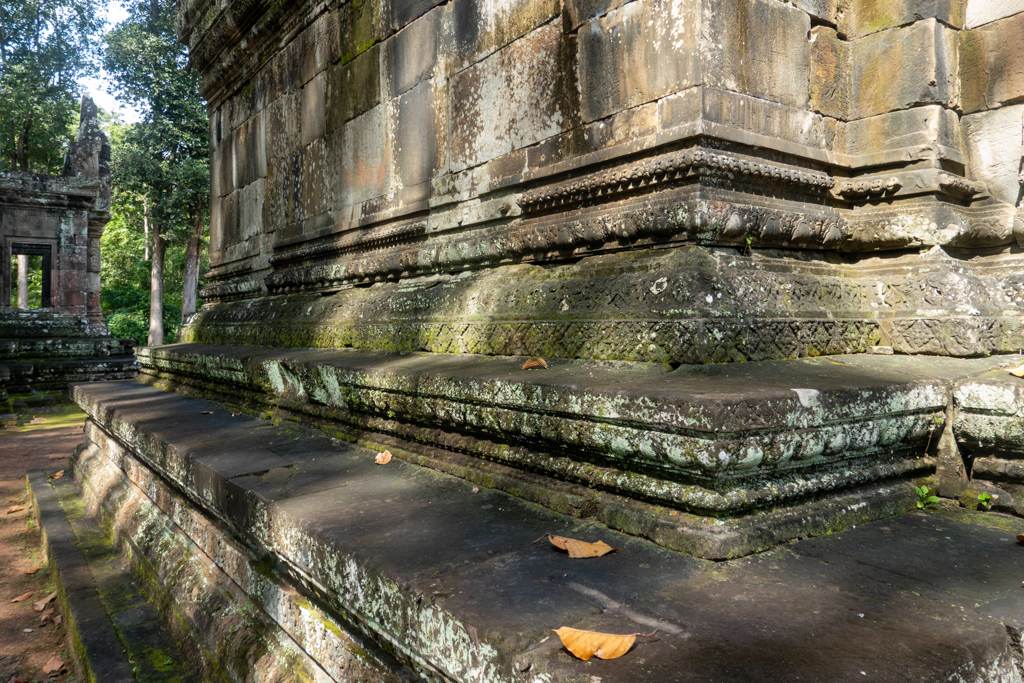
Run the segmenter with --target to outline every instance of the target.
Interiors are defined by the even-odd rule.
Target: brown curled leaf
[[[538,369],[547,369],[547,363],[543,358],[537,357],[532,357],[525,361],[522,367],[523,370]]]
[[[13,505],[8,508],[7,514],[10,514],[21,511],[25,509],[25,505]]]
[[[11,600],[11,603],[15,603],[22,602],[29,599],[33,594],[33,590],[23,594]]]
[[[64,663],[57,654],[54,654],[43,667],[43,673],[48,674],[59,672],[64,667]]]
[[[600,557],[614,551],[620,550],[612,547],[601,541],[591,543],[570,538],[558,536],[553,534],[546,534],[547,537],[551,544],[563,550],[566,550],[570,558],[576,559],[585,558]]]
[[[212,412],[214,411],[200,411],[200,414],[209,415],[215,414]]]
[[[1005,370],[1016,377],[1020,378],[1024,378],[1024,365],[1023,365]]]
[[[63,469],[53,474],[49,475],[48,479],[54,480],[62,478],[64,474],[64,470]]]
[[[625,635],[607,634],[564,627],[553,630],[559,637],[566,649],[582,660],[587,661],[593,657],[601,659],[615,659],[627,653],[633,645],[637,636],[647,637],[655,635],[656,630],[649,634],[643,634],[637,633]]]
[[[58,593],[54,592],[49,595],[34,603],[33,606],[34,611],[41,612],[45,609],[49,602],[55,598]]]
[[[391,460],[393,456],[388,450],[384,450],[386,451],[381,452],[376,455],[375,462],[376,464],[381,465],[388,464]]]

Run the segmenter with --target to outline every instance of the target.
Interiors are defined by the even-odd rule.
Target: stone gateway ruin
[[[508,0],[269,2],[187,0],[177,24],[209,101],[211,158],[211,265],[202,308],[181,329],[182,344],[139,349],[140,381],[75,386],[74,396],[91,416],[74,473],[162,593],[211,680],[526,682],[726,680],[1021,681],[1019,586],[1000,605],[950,588],[964,572],[982,572],[975,545],[946,548],[935,518],[917,513],[870,525],[919,507],[922,485],[969,506],[1024,514],[1024,381],[1007,373],[1024,349],[1024,212],[1021,208],[1024,105],[1024,4],[1010,0],[632,0]],[[659,632],[625,658],[586,664],[568,655],[549,630],[565,626],[611,633]],[[607,542],[620,552],[576,561],[532,541],[547,533]],[[901,586],[908,575],[928,585],[926,596]],[[530,357],[544,358],[547,368],[522,369]]]
[[[110,217],[110,149],[97,121],[97,108],[89,96],[83,96],[77,136],[69,148],[61,176],[0,171],[0,355],[0,412],[11,413],[11,401],[33,403],[65,396],[70,382],[131,378],[136,373],[131,340],[112,338],[104,323],[100,305],[100,238]],[[39,284],[38,299],[29,296],[30,280]]]

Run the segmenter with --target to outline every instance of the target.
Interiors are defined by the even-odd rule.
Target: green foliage
[[[0,0],[0,164],[4,169],[58,174],[63,164],[63,154],[77,126],[78,99],[81,93],[77,82],[81,77],[95,72],[102,24],[100,17],[107,0]]]
[[[982,493],[978,495],[978,499],[981,503],[985,504],[992,499],[992,495],[986,493]]]
[[[941,501],[928,486],[923,485],[919,487],[915,486],[914,489],[918,496],[917,507],[918,509],[922,509],[936,505]]]
[[[206,216],[209,198],[208,121],[204,101],[199,93],[200,75],[188,67],[188,53],[173,31],[174,4],[172,0],[142,0],[126,6],[130,17],[107,34],[104,64],[119,98],[143,112],[143,121],[122,129],[120,140],[112,146],[112,165],[115,187],[134,197],[137,204],[144,197],[148,199],[150,223],[171,242],[187,239],[193,232],[196,219]]]
[[[38,308],[42,306],[42,256],[31,254],[28,258],[29,265],[28,272],[28,308]],[[17,307],[18,299],[18,273],[17,256],[12,256],[10,272],[11,277],[10,286],[11,297],[10,306]]]

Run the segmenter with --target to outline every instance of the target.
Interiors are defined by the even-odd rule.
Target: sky
[[[83,78],[80,82],[85,92],[89,93],[98,107],[109,112],[118,112],[126,123],[133,123],[139,121],[142,116],[134,109],[118,102],[107,90],[105,73],[101,70],[96,78]],[[119,0],[110,0],[106,11],[107,31],[127,17],[127,13]]]

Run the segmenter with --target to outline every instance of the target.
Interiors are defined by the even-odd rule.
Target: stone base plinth
[[[204,672],[242,677],[258,665],[264,680],[372,681],[423,680],[465,683],[567,683],[599,677],[606,683],[815,680],[1019,682],[1021,611],[1019,552],[1013,536],[1024,530],[1024,520],[952,509],[913,513],[781,547],[756,557],[717,563],[676,552],[606,527],[552,512],[513,495],[394,458],[388,465],[375,465],[374,452],[290,423],[274,424],[207,400],[189,398],[130,381],[77,385],[74,395],[91,416],[73,468],[89,504],[115,531],[158,592],[179,637],[190,639]],[[610,633],[648,633],[621,659],[584,663],[568,654],[550,630],[564,626]],[[532,542],[547,533],[605,542],[620,550],[601,558],[575,561],[548,544]]]

